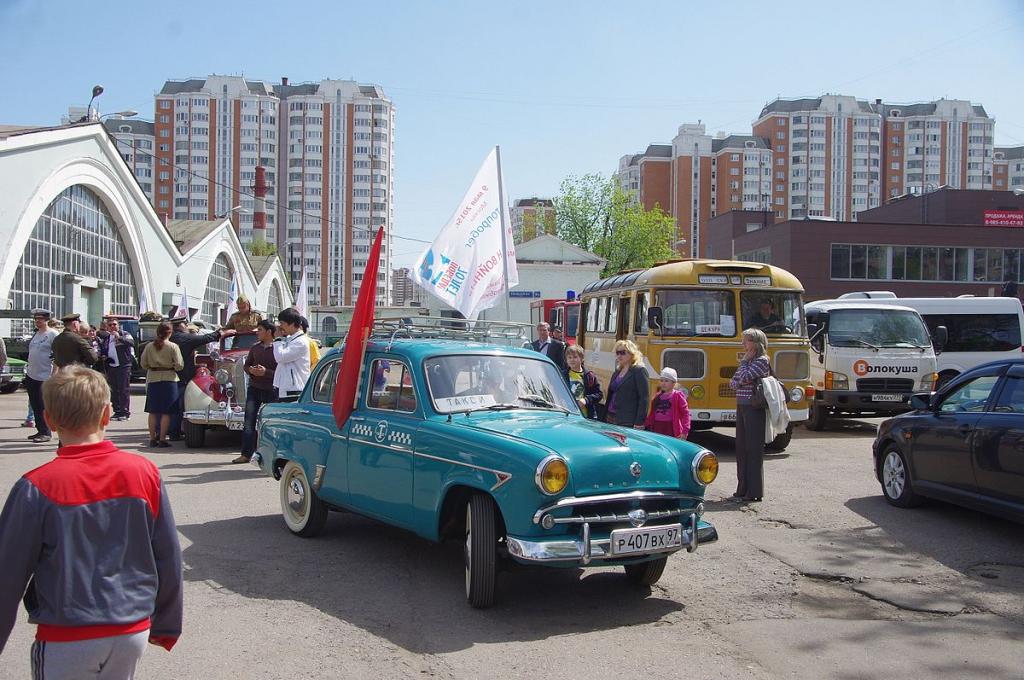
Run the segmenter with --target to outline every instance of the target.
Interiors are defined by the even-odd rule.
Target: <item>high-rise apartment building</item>
[[[394,270],[391,277],[393,285],[392,306],[422,306],[426,298],[426,291],[412,280],[410,269],[406,267],[402,267]]]
[[[650,144],[643,153],[623,156],[620,160],[618,173],[616,177],[622,189],[633,193],[646,211],[659,207],[666,213],[670,211],[672,190],[672,144]]]
[[[130,118],[111,117],[103,121],[104,126],[115,142],[117,150],[130,168],[150,202],[154,201],[153,171],[154,165],[154,141],[155,137],[154,126],[152,122]]]
[[[551,199],[539,198],[515,199],[510,208],[510,219],[515,244],[531,240],[542,234],[556,234],[556,216],[554,204]]]
[[[383,225],[385,234],[377,285],[377,300],[384,304],[389,299],[391,250],[394,108],[380,87],[337,79],[291,85],[285,77],[278,86],[233,76],[210,76],[204,79],[166,82],[156,97],[154,129],[157,160],[154,199],[157,212],[179,219],[210,219],[229,214],[243,243],[253,238],[254,188],[257,167],[265,168],[267,240],[274,242],[294,282],[307,273],[309,302],[322,305],[352,305],[360,288],[373,233]]]
[[[1000,190],[1024,189],[1024,145],[1015,147],[1000,147],[995,149],[993,163],[993,190]]]

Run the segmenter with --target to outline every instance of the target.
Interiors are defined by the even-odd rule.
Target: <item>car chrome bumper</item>
[[[236,430],[240,430],[244,428],[245,415],[244,411],[240,411],[236,412],[228,409],[212,408],[202,410],[186,410],[183,415],[184,419],[194,423],[213,426],[221,426]]]
[[[684,548],[689,552],[695,552],[699,545],[718,541],[718,534],[714,526],[697,518],[696,514],[693,514],[682,532],[682,545],[673,550],[633,555],[610,555],[610,539],[590,539],[590,523],[583,523],[580,539],[567,539],[561,538],[549,540],[521,539],[509,536],[505,539],[510,557],[526,562],[570,562],[585,566],[595,560],[606,561],[628,560],[637,557],[649,557],[653,555],[667,555]]]

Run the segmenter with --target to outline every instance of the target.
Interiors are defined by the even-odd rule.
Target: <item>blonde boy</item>
[[[46,421],[63,442],[54,460],[24,475],[13,487],[0,517],[0,550],[5,566],[0,572],[0,654],[5,646],[22,600],[37,631],[31,654],[33,677],[76,677],[131,678],[148,641],[170,650],[180,635],[182,615],[182,578],[180,548],[170,505],[156,466],[141,456],[119,450],[103,436],[111,418],[110,390],[102,375],[84,366],[72,365],[57,370],[42,386]]]

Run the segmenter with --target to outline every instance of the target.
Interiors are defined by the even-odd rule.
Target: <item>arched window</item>
[[[58,318],[77,309],[87,309],[87,317],[94,321],[106,313],[131,315],[137,313],[136,284],[126,249],[112,217],[98,195],[84,185],[75,185],[65,190],[52,201],[37,221],[18,266],[10,290],[14,309],[46,308]],[[65,278],[68,274],[87,279],[75,293],[80,299],[69,296]],[[28,333],[31,321],[17,321],[12,324],[12,334]],[[99,282],[112,284],[110,299],[105,301]]]
[[[276,280],[272,282],[267,305],[267,314],[272,317],[276,317],[282,309],[283,305],[281,291],[278,283]]]
[[[322,332],[326,334],[329,333],[337,333],[337,320],[333,317],[327,317],[323,319],[322,326]]]
[[[218,255],[211,268],[203,298],[202,316],[204,320],[216,324],[225,322],[218,315],[218,304],[224,311],[228,307],[232,273],[230,265],[224,253]]]

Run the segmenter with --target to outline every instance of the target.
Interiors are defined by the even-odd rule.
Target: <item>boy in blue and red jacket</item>
[[[23,600],[31,622],[38,626],[31,654],[33,677],[94,677],[102,669],[104,677],[130,678],[147,642],[171,649],[181,633],[183,600],[181,556],[176,527],[157,466],[141,456],[121,451],[103,437],[112,416],[109,387],[101,374],[76,364],[56,371],[43,385],[46,421],[58,434],[62,443],[54,460],[24,475],[14,486],[0,515],[0,642],[1,653],[14,626],[19,602]]]

